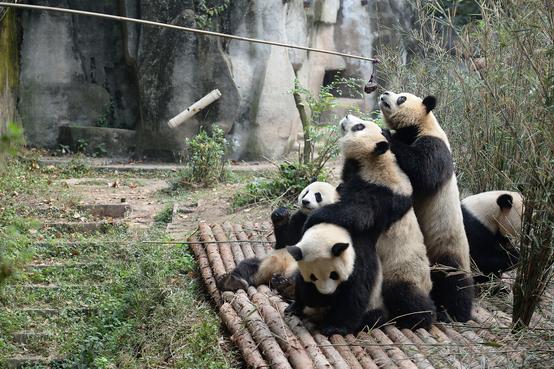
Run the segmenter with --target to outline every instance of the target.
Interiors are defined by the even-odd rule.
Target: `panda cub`
[[[383,270],[383,293],[384,303],[390,318],[395,320],[397,325],[402,328],[429,328],[433,322],[435,310],[434,304],[429,295],[432,285],[430,277],[430,269],[422,234],[416,219],[413,209],[409,209],[402,217],[381,234],[377,241],[376,248]],[[357,140],[372,134],[382,135],[382,130],[372,122],[363,120],[352,115],[348,115],[339,123],[345,139],[350,135],[358,135]],[[409,179],[399,168],[395,160],[391,160],[388,164],[390,177],[395,172],[396,179],[390,182],[389,187],[401,189],[402,193],[409,195],[412,191]],[[347,159],[343,168],[342,179],[346,182],[361,169],[355,160]],[[365,129],[352,132],[351,128],[358,124],[365,125]],[[373,171],[376,170],[370,167],[365,170]]]
[[[307,228],[298,244],[286,248],[298,263],[298,272],[296,276],[295,301],[287,307],[286,313],[293,313],[300,316],[306,315],[319,322],[321,334],[328,335],[354,333],[364,326],[377,324],[383,316],[380,298],[382,277],[379,260],[371,240],[363,234],[351,235],[345,228],[329,223],[319,223]]]
[[[518,262],[519,252],[511,243],[510,239],[518,236],[521,231],[524,199],[520,193],[505,191],[489,191],[466,197],[461,203],[465,229],[469,244],[471,257],[482,274],[474,277],[475,283],[483,283],[490,282],[492,278],[499,278],[503,272],[510,270]]]
[[[473,295],[473,282],[470,269],[469,244],[465,233],[454,166],[449,142],[446,135],[432,112],[436,105],[436,98],[430,95],[423,99],[409,93],[396,93],[388,91],[379,96],[379,104],[384,121],[389,128],[395,131],[390,137],[391,148],[401,168],[409,177],[413,188],[414,210],[424,237],[424,242],[427,248],[427,254],[432,266],[431,278],[433,283],[431,295],[438,309],[438,318],[443,321],[453,320],[464,322],[471,318]]]
[[[254,257],[241,261],[233,271],[222,276],[217,282],[219,289],[234,291],[241,289],[245,289],[250,285],[269,284],[275,274],[280,276],[280,291],[287,297],[292,297],[288,289],[290,285],[289,281],[297,270],[296,262],[284,248],[288,245],[293,245],[300,240],[304,223],[309,213],[315,209],[336,202],[338,198],[338,194],[335,188],[331,184],[324,182],[313,182],[301,191],[297,201],[300,209],[291,216],[287,208],[279,208],[272,213],[271,218],[273,223],[276,242],[274,251],[262,259]]]
[[[302,229],[307,218],[310,212],[325,205],[333,203],[337,201],[339,196],[335,188],[330,183],[315,181],[302,190],[298,197],[297,204],[301,209],[291,216],[288,209],[283,207],[277,209],[271,214],[271,218],[273,225],[276,242],[275,249],[280,249],[286,246],[295,244],[300,240],[302,233]]]

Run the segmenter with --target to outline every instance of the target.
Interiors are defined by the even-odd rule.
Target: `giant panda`
[[[384,313],[381,307],[382,303],[380,298],[382,278],[380,264],[371,235],[362,233],[350,234],[347,229],[330,223],[319,223],[308,226],[299,242],[293,246],[287,246],[288,251],[298,263],[298,271],[295,282],[295,301],[286,308],[286,314],[306,315],[320,322],[320,332],[325,335],[354,333],[366,325],[372,326],[380,322],[384,322]]]
[[[340,140],[341,150],[345,160],[343,168],[343,181],[338,202],[323,207],[311,213],[305,224],[305,230],[318,223],[331,223],[346,228],[354,239],[360,238],[364,240],[365,247],[374,248],[378,240],[382,237],[382,255],[388,269],[383,265],[384,272],[387,276],[386,286],[383,290],[384,304],[400,326],[410,328],[427,327],[432,323],[434,315],[434,306],[429,296],[431,284],[429,280],[429,265],[425,258],[425,250],[417,234],[418,229],[412,213],[412,190],[409,179],[400,169],[393,154],[389,149],[389,144],[380,127],[373,123],[350,117],[340,122],[343,136]],[[403,252],[399,250],[400,243],[411,237],[413,242]],[[401,219],[406,229],[390,228]],[[404,231],[409,232],[414,231],[414,235],[402,234]],[[394,258],[397,249],[399,255]]]
[[[379,96],[379,104],[383,119],[387,126],[396,132],[390,135],[391,148],[401,168],[409,177],[413,187],[414,210],[423,234],[428,256],[432,266],[431,277],[433,284],[431,295],[438,309],[437,314],[439,320],[446,321],[454,320],[464,322],[470,319],[474,292],[470,268],[469,246],[465,232],[452,156],[448,139],[432,112],[436,105],[436,97],[428,96],[423,99],[409,93],[396,93],[388,91]]]
[[[284,248],[288,245],[293,245],[300,240],[304,223],[309,213],[315,209],[336,202],[338,198],[338,193],[333,185],[325,182],[313,182],[303,189],[297,198],[297,202],[300,209],[290,216],[288,208],[277,208],[271,215],[276,240],[275,249],[268,255],[261,259],[255,257],[242,260],[233,271],[224,275],[217,280],[219,290],[226,290],[235,291],[239,289],[245,289],[250,285],[270,284],[273,277],[280,292],[287,298],[292,297],[293,292],[289,290],[292,284],[290,281],[297,268],[296,262]]]
[[[485,283],[494,278],[499,278],[503,272],[510,270],[519,260],[519,250],[512,245],[510,239],[518,236],[521,231],[522,219],[524,207],[524,198],[519,192],[501,191],[489,191],[467,197],[460,202],[463,215],[465,231],[469,242],[470,254],[472,259],[479,270],[480,274],[474,277],[475,283]]]
[[[396,324],[402,328],[429,328],[433,321],[435,312],[434,304],[429,295],[432,287],[430,276],[430,268],[422,235],[414,212],[411,207],[400,219],[395,222],[378,237],[376,248],[383,269],[383,292],[384,304],[391,319],[396,320]],[[396,178],[386,185],[393,187],[402,188],[402,193],[410,196],[412,191],[409,179],[400,169],[394,159],[387,162],[383,168],[379,169],[368,165],[363,170],[358,161],[349,156],[345,149],[346,159],[342,174],[343,181],[347,182],[356,174],[364,175],[361,169],[370,175],[372,171],[380,170]],[[340,123],[340,128],[347,146],[357,142],[361,145],[372,143],[370,137],[384,137],[381,130],[375,123],[363,120],[352,115],[347,115]],[[359,126],[352,132],[352,128],[357,125],[364,125],[364,130]]]

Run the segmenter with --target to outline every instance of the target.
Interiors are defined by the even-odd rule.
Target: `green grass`
[[[220,328],[220,322],[202,290],[196,263],[187,247],[180,245],[144,243],[140,240],[165,240],[165,223],[171,220],[171,207],[167,207],[156,217],[161,223],[146,231],[134,231],[121,227],[114,227],[105,234],[67,234],[41,229],[39,223],[52,217],[52,213],[36,211],[35,198],[54,198],[70,208],[76,208],[77,201],[69,195],[70,189],[63,186],[51,186],[58,178],[70,176],[63,170],[44,170],[29,162],[8,162],[5,174],[0,178],[1,212],[0,240],[3,259],[10,265],[10,275],[0,289],[0,367],[4,367],[5,359],[23,351],[22,345],[13,342],[12,335],[19,331],[34,331],[47,333],[48,337],[35,337],[24,346],[27,354],[50,355],[64,359],[52,366],[62,368],[138,368],[157,367],[190,368],[221,368],[237,366],[236,352],[232,351]],[[50,315],[25,311],[20,308],[39,308],[58,309],[57,313]],[[45,268],[26,268],[29,263],[47,263],[52,265]],[[55,285],[60,288],[36,288],[29,285]]]

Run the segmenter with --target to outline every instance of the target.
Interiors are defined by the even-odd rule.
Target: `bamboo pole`
[[[369,332],[379,343],[389,345],[391,346],[385,348],[386,352],[400,369],[418,369],[417,367],[405,353],[396,346],[394,344],[390,338],[380,329],[374,329]]]
[[[217,89],[215,89],[196,102],[185,110],[180,113],[168,121],[168,126],[173,129],[180,125],[201,111],[209,105],[217,100],[221,97],[221,92]]]
[[[256,256],[257,257],[261,259],[265,257],[266,256],[266,252],[263,246],[260,242],[253,242],[252,244],[252,248]],[[254,239],[259,240],[259,236],[256,229],[255,225],[251,222],[246,222],[245,225],[251,231],[247,231],[248,238],[250,239]]]
[[[288,369],[292,368],[285,355],[269,329],[258,312],[255,306],[248,298],[244,291],[240,290],[233,294],[223,294],[227,302],[231,303],[237,313],[245,323],[251,335],[258,345],[262,353],[272,368]]]
[[[316,368],[327,369],[333,368],[322,351],[318,346],[310,332],[306,329],[300,319],[293,315],[284,315],[284,309],[286,308],[287,304],[281,300],[281,298],[274,294],[272,292],[267,286],[261,285],[258,290],[268,296],[268,300],[272,305],[281,315],[293,333],[297,336],[312,359],[316,367]]]
[[[304,349],[298,338],[294,335],[283,319],[279,312],[271,305],[266,295],[260,292],[254,292],[250,297],[260,312],[266,323],[275,336],[281,348],[288,356],[290,363],[294,368],[303,369],[314,368],[314,364]],[[249,296],[252,291],[255,288],[249,288]]]
[[[364,349],[360,345],[356,338],[351,334],[344,337],[350,346],[352,352],[356,357],[363,369],[379,369],[376,363],[372,360]]]
[[[328,338],[331,342],[344,359],[351,369],[363,369],[357,358],[350,349],[349,344],[345,340],[343,336],[335,334]]]
[[[377,345],[375,339],[363,331],[358,334],[358,339],[363,341],[359,342],[371,356],[375,362],[380,368],[389,369],[398,369],[397,365],[396,365],[382,348]],[[364,346],[364,341],[367,343]]]
[[[204,249],[202,245],[197,243],[192,243],[191,247],[198,261],[200,272],[207,290],[210,295],[214,300],[219,307],[222,303],[221,295],[217,287],[208,258]]]
[[[452,342],[448,337],[444,336],[440,336],[436,339],[427,331],[423,329],[416,329],[417,336],[427,345],[432,345],[438,347],[437,354],[433,357],[436,359],[442,359],[446,360],[450,364],[444,368],[467,369],[467,367],[454,355],[449,351],[453,348],[447,346]],[[443,343],[444,347],[439,346]],[[456,350],[460,350],[457,347]]]
[[[205,242],[206,253],[216,279],[219,278],[226,273],[226,271],[217,246],[213,244],[214,238],[211,231],[210,227],[205,223],[200,223],[198,227],[200,232],[200,240]]]
[[[10,7],[22,9],[46,11],[57,12],[78,15],[89,16],[113,20],[166,28],[184,31],[208,36],[212,36],[247,42],[270,45],[287,48],[296,49],[312,52],[334,55],[371,62],[378,60],[376,59],[362,56],[315,48],[308,47],[280,42],[238,36],[211,31],[203,30],[175,25],[126,17],[94,12],[76,10],[65,8],[54,7],[23,4],[13,4],[4,2],[0,2],[0,6]]]
[[[233,253],[231,250],[231,246],[229,243],[225,233],[222,227],[218,224],[212,226],[212,233],[217,241],[223,242],[219,247],[219,251],[225,268],[228,273],[232,271],[236,266]]]
[[[386,325],[383,329],[386,334],[396,343],[402,344],[400,347],[419,369],[433,369],[432,365],[419,351],[417,346],[396,327],[391,325]]]
[[[239,241],[242,241],[241,246],[243,253],[245,258],[252,258],[256,256],[251,246],[251,242],[247,242],[245,241],[250,241],[248,238],[241,225],[237,224],[233,224],[233,229]]]
[[[224,229],[227,234],[227,236],[231,243],[231,251],[232,251],[236,266],[237,265],[245,258],[241,247],[239,242],[237,242],[237,238],[234,232],[231,224],[228,221],[223,224]]]
[[[249,368],[254,368],[269,367],[259,352],[256,344],[249,332],[243,328],[242,321],[229,303],[225,302],[221,307],[219,311],[219,315],[231,334],[231,341],[233,341],[240,351],[246,363]]]

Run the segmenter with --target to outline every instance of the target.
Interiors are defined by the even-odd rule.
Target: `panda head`
[[[302,190],[297,201],[302,212],[307,213],[321,207],[338,201],[339,195],[335,187],[328,183],[324,182],[313,182]]]
[[[350,235],[347,230],[334,224],[325,223],[321,223],[311,227],[303,234],[302,238],[296,245],[287,247],[287,251],[293,256],[298,263],[298,268],[303,279],[308,283],[313,283],[320,293],[326,295],[330,295],[334,293],[340,284],[347,280],[354,270],[355,253]]]
[[[437,101],[434,96],[428,96],[423,99],[410,93],[403,93],[397,94],[390,91],[385,91],[379,98],[379,106],[384,120],[389,128],[396,130],[409,126],[424,124],[429,117],[433,117],[432,110],[436,107]]]
[[[383,131],[378,125],[371,121],[366,121],[350,114],[340,121],[340,128],[342,135],[340,140],[342,152],[345,158],[350,159],[364,160],[378,157],[389,151],[389,144],[387,138],[383,135]]]
[[[462,206],[472,214],[486,227],[493,233],[499,233],[505,237],[516,237],[521,230],[524,207],[524,198],[519,192],[501,191],[488,191],[465,198],[462,202]]]

